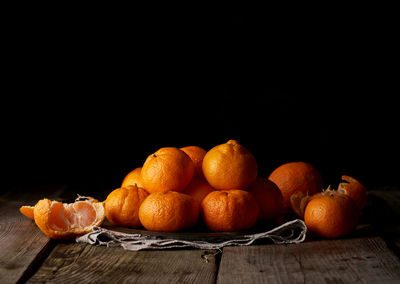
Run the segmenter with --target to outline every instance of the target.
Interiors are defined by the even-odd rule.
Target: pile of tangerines
[[[251,228],[257,223],[273,222],[279,220],[283,215],[293,212],[304,220],[309,230],[325,237],[338,237],[349,233],[356,227],[361,211],[366,203],[366,188],[352,177],[342,176],[343,181],[336,190],[327,189],[323,191],[323,181],[317,169],[309,163],[301,162],[288,163],[278,167],[266,178],[258,176],[258,168],[256,159],[247,149],[234,140],[230,140],[226,143],[216,146],[208,151],[196,145],[182,148],[164,147],[147,157],[143,165],[135,169],[124,178],[121,187],[111,192],[103,203],[93,199],[77,201],[69,205],[46,199],[40,200],[34,207],[24,206],[20,208],[21,213],[31,218],[47,236],[54,238],[69,238],[91,231],[92,227],[100,225],[105,217],[114,225],[145,229],[153,231],[174,232],[191,228],[201,222],[213,231],[237,231]]]

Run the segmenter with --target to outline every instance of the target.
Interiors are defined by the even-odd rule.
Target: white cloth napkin
[[[201,240],[191,240],[177,239],[152,235],[125,233],[114,231],[99,227],[94,227],[92,231],[76,239],[76,242],[81,242],[96,245],[106,245],[107,247],[120,246],[127,250],[137,251],[147,249],[157,249],[180,248],[189,247],[201,249],[220,249],[226,246],[241,246],[250,245],[257,240],[264,239],[268,239],[276,244],[299,243],[304,241],[307,229],[305,224],[302,220],[296,219],[283,224],[268,231],[258,233],[236,236],[228,239],[214,238],[207,238],[207,241]]]

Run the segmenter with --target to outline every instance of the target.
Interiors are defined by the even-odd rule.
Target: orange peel
[[[76,237],[82,235],[91,231],[94,226],[99,226],[105,218],[104,202],[99,202],[93,199],[85,200],[80,200],[79,199],[73,203],[63,203],[56,201],[51,201],[48,199],[43,199],[38,201],[33,210],[35,222],[42,232],[47,236],[54,239],[67,239]]]
[[[34,220],[34,206],[28,206],[24,205],[19,208],[20,213],[27,217],[28,218]]]
[[[367,200],[367,193],[366,189],[359,181],[354,178],[350,176],[344,175],[343,174],[341,178],[344,182],[340,183],[338,187],[338,191],[347,195],[354,200],[357,205],[357,207],[361,210],[365,207]]]

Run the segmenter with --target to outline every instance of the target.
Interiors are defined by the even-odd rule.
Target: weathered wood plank
[[[400,188],[396,187],[380,187],[368,191],[368,195],[369,199],[376,196],[384,201],[386,205],[394,216],[392,217],[397,218],[400,216]]]
[[[28,282],[31,283],[39,282],[92,283],[167,283],[215,283],[217,270],[217,264],[215,251],[191,250],[172,250],[142,251],[136,252],[130,251],[126,251],[119,247],[108,248],[103,246],[99,247],[80,243],[59,243],[52,251],[39,269]],[[207,253],[207,257],[203,256]]]
[[[387,247],[385,243],[380,237],[375,238],[326,240],[290,245],[270,245],[243,247],[230,247],[224,248],[218,275],[217,283],[347,283],[400,283],[400,261]]]
[[[42,233],[33,221],[23,216],[19,211],[19,207],[23,205],[34,205],[42,192],[43,191],[37,191],[18,196],[14,193],[3,194],[0,198],[0,283],[14,283],[18,281],[23,281],[29,274],[31,270],[49,248],[51,240]],[[62,187],[50,189],[51,193],[47,192],[50,196],[54,197],[62,192]]]
[[[366,208],[364,208],[362,221],[366,222],[372,225],[376,228],[380,230],[390,229],[400,225],[400,188],[390,187],[383,187],[368,191],[368,202]]]

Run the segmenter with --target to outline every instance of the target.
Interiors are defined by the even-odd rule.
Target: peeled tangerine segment
[[[62,203],[58,202],[53,202],[51,206],[50,211],[51,216],[50,221],[51,221],[49,225],[53,230],[64,231],[68,230],[70,226],[69,227],[69,223],[66,219],[65,216],[64,207]]]
[[[75,203],[66,205],[66,214],[67,218],[70,223],[70,224],[74,225],[78,227],[85,227],[89,226],[96,221],[96,212],[92,205],[86,202],[77,202]]]

